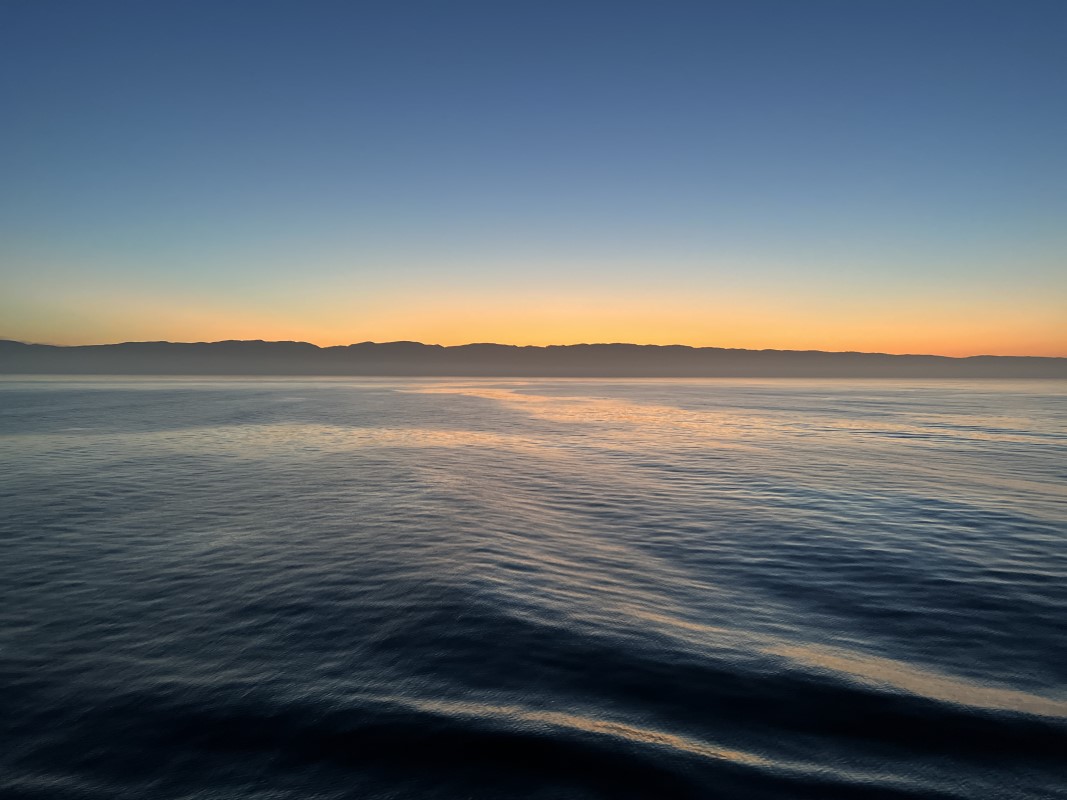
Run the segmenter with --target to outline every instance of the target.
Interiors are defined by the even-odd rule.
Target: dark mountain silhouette
[[[999,356],[954,357],[845,352],[756,350],[622,344],[582,344],[544,347],[479,344],[445,347],[414,342],[364,343],[323,348],[306,342],[226,341],[207,343],[135,342],[116,344],[65,347],[0,340],[0,374],[258,375],[570,377],[875,377],[914,378],[1067,378],[1067,358]]]

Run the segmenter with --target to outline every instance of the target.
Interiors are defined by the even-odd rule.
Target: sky
[[[760,348],[1067,356],[1067,3],[1060,0],[737,0],[733,2],[443,1],[202,0],[0,0],[0,338],[66,344],[146,340],[286,339],[325,345],[398,340],[532,344],[612,342]]]

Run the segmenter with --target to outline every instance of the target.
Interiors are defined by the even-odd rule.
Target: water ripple
[[[1067,613],[1067,386],[1062,382],[167,380],[2,380],[0,387],[0,791],[5,798],[755,798],[1064,798],[1062,756],[1067,750],[1067,669],[1061,628]]]

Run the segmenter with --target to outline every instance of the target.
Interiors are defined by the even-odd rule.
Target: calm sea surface
[[[8,379],[0,380],[0,795],[4,798],[146,798],[294,800],[339,798],[1067,798],[1067,386],[1064,382],[530,381]]]

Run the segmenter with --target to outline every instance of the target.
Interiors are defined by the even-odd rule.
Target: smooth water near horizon
[[[96,379],[0,379],[0,796],[7,798],[256,798],[1067,798],[1067,382]]]

